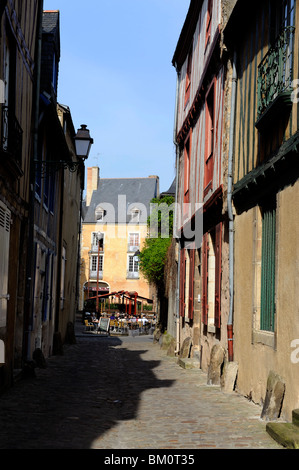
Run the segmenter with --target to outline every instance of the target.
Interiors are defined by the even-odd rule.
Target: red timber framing
[[[184,203],[187,203],[186,204],[190,202],[190,165],[191,153],[192,131],[190,131],[185,141],[184,148]]]
[[[209,301],[211,300],[208,296],[209,270],[209,257],[211,252],[211,248],[210,244],[213,243],[212,238],[214,239],[215,272],[215,279],[214,302],[210,302],[214,305],[214,313],[213,322],[216,328],[221,328],[221,291],[222,269],[222,222],[209,232],[204,234],[202,248],[202,321],[204,325],[208,326],[209,314]],[[211,236],[213,231],[213,237]]]
[[[185,311],[186,303],[185,296],[186,276],[186,253],[184,248],[181,249],[180,264],[180,282],[179,303],[179,308],[180,316],[183,317],[185,316]]]
[[[206,48],[210,41],[211,33],[212,18],[213,4],[213,0],[208,0],[207,17],[206,29],[206,33],[205,48]]]
[[[203,236],[202,251],[202,271],[201,269],[202,277],[202,323],[207,326],[208,322],[208,299],[207,295],[208,291],[208,259],[209,241],[208,243],[209,238],[209,234],[205,233]]]

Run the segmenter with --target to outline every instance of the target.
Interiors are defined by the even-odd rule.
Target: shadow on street
[[[67,347],[63,356],[57,356],[48,360],[46,370],[38,369],[35,377],[18,382],[10,391],[0,397],[0,414],[1,418],[0,441],[0,449],[90,449],[92,442],[120,421],[136,419],[142,392],[151,388],[170,387],[174,382],[170,380],[158,380],[153,370],[159,365],[160,361],[146,361],[142,357],[146,350],[129,350],[120,338],[78,338],[76,345]]]

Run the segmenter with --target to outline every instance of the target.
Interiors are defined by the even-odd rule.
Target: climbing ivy
[[[163,286],[164,276],[164,268],[166,260],[168,248],[170,246],[173,233],[173,208],[170,208],[174,202],[174,197],[166,196],[160,199],[152,198],[151,205],[151,213],[148,219],[148,235],[140,255],[140,269],[144,276],[149,282],[154,284],[158,287]]]

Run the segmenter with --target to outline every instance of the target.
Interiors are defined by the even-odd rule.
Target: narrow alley
[[[45,369],[36,369],[35,377],[19,380],[15,386],[1,397],[0,406],[1,423],[0,434],[0,449],[163,449],[167,450],[198,449],[278,449],[282,448],[267,434],[265,423],[259,419],[261,408],[237,394],[223,394],[218,387],[207,386],[205,373],[197,369],[184,370],[155,343],[152,336],[105,337],[84,335],[81,322],[76,322],[76,345],[64,345],[64,355],[49,358]]]

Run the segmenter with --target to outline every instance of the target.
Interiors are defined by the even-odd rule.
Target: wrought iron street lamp
[[[90,152],[91,146],[94,142],[90,135],[90,133],[85,124],[83,124],[79,130],[77,132],[75,139],[76,153],[78,158],[82,160],[86,160],[88,157]]]
[[[82,124],[80,129],[78,129],[77,133],[74,138],[76,153],[77,161],[73,161],[71,158],[68,160],[39,160],[35,161],[37,168],[40,168],[41,176],[49,174],[50,172],[54,172],[58,171],[62,169],[67,169],[72,172],[77,171],[81,166],[84,161],[88,158],[90,151],[91,147],[94,142],[90,135],[90,131],[88,130],[86,125]]]

